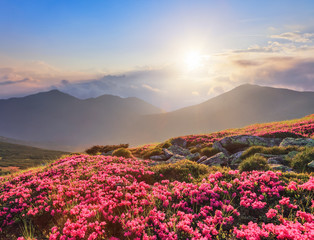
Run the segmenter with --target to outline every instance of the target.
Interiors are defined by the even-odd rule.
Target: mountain
[[[286,120],[297,118],[314,113],[314,92],[301,92],[284,89],[245,84],[200,104],[166,113],[160,109],[137,98],[124,98],[108,95],[82,100],[56,90],[36,94],[21,98],[14,98],[6,100],[0,100],[0,110],[1,114],[0,125],[0,136],[29,142],[33,145],[53,149],[69,150],[76,151],[92,145],[99,144],[103,145],[108,144],[128,143],[135,145],[150,142],[162,141],[170,137],[191,134],[207,133],[228,128],[234,128],[256,123]]]
[[[105,143],[114,140],[118,141],[117,137],[127,129],[131,128],[133,122],[143,115],[161,113],[162,110],[137,98],[122,98],[110,95],[105,95],[95,98],[82,100],[56,90],[40,93],[20,98],[13,98],[5,100],[0,100],[0,110],[1,114],[0,125],[0,135],[7,137],[35,143],[36,146],[43,146],[52,149],[62,149],[67,150],[72,147],[81,146],[88,144]]]
[[[200,104],[167,113],[147,116],[142,119],[137,125],[141,126],[142,131],[136,130],[142,133],[139,139],[144,139],[147,141],[162,141],[170,137],[190,134],[207,133],[224,129],[242,127],[249,124],[287,120],[302,117],[314,113],[314,92],[300,92],[291,90],[245,84]]]

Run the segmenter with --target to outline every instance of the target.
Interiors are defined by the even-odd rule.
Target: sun
[[[192,52],[187,53],[185,57],[185,63],[187,67],[187,69],[191,71],[196,69],[202,66],[202,56],[198,53],[200,52],[194,51],[190,51]]]

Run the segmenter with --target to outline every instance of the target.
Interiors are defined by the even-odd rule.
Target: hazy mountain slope
[[[144,139],[147,141],[160,141],[173,136],[202,133],[207,133],[228,128],[241,127],[249,124],[284,120],[302,117],[309,114],[314,113],[314,92],[299,92],[290,90],[259,86],[246,84],[238,87],[226,93],[220,95],[203,103],[168,113],[155,115],[147,116],[139,124],[143,130],[140,139]]]
[[[114,138],[120,135],[120,132],[125,132],[140,115],[159,113],[163,111],[137,98],[122,98],[110,95],[106,95],[91,99],[81,100],[53,89],[53,91],[40,93],[21,98],[16,98],[5,100],[0,100],[0,110],[1,114],[0,125],[0,135],[11,138],[27,141],[45,143],[47,148],[51,144],[79,146],[89,144],[106,141],[110,142]]]
[[[129,143],[133,145],[161,141],[171,137],[190,134],[206,133],[229,128],[241,127],[249,124],[284,120],[302,117],[314,113],[314,92],[300,92],[284,89],[272,88],[246,84],[238,87],[228,92],[200,104],[167,113],[137,98],[122,98],[110,95],[104,95],[97,98],[81,100],[56,90],[24,97],[5,100],[0,100],[0,110],[1,114],[0,125],[0,136],[17,139],[24,141],[35,143],[34,145],[52,149],[73,150],[81,150],[85,147],[97,144],[103,145],[108,144]]]

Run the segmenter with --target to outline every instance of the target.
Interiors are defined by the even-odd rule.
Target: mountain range
[[[234,128],[256,123],[276,121],[298,118],[314,113],[314,92],[304,92],[245,84],[200,104],[184,108],[171,112],[167,112],[135,97],[123,98],[116,96],[108,95],[82,100],[56,90],[34,94],[25,97],[0,100],[0,136],[11,139],[16,139],[20,142],[28,143],[29,145],[61,150],[81,150],[86,147],[97,144],[103,145],[108,144],[128,143],[135,145],[151,142],[161,141],[174,136],[212,132],[228,128]]]

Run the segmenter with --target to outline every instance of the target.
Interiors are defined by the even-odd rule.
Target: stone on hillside
[[[105,153],[101,153],[101,155],[106,156],[112,156],[112,154],[114,150],[110,151],[109,151]]]
[[[232,165],[236,165],[240,163],[241,163],[241,159],[240,158],[242,155],[244,151],[240,151],[234,154],[229,157],[229,161],[231,164]]]
[[[227,165],[228,161],[228,157],[223,153],[221,152],[207,159],[200,164],[204,164],[210,166],[223,166]]]
[[[245,148],[253,146],[259,146],[272,147],[279,143],[279,142],[272,139],[259,137],[260,136],[242,135],[238,135],[236,136],[226,137],[219,141],[218,144],[216,141],[213,146],[213,147],[220,150],[222,148],[221,147],[225,149],[229,152],[237,152],[242,150]]]
[[[173,153],[172,152],[165,148],[163,148],[163,151],[166,158],[168,159],[173,156]]]
[[[200,158],[199,159],[197,162],[197,163],[201,163],[207,159],[209,157],[205,156],[203,156]]]
[[[285,160],[285,159],[287,155],[278,155],[270,154],[256,153],[255,155],[261,156],[266,158],[267,159],[269,164],[277,164],[288,165],[288,161]]]
[[[174,154],[171,158],[166,161],[166,163],[175,163],[183,159],[185,159],[185,157],[184,156],[175,154],[175,156]]]
[[[191,154],[187,156],[186,155],[186,159],[193,161],[195,161],[199,159],[200,158],[200,154],[197,152],[192,154]]]
[[[151,156],[150,159],[152,160],[159,161],[163,161],[167,160],[166,156],[164,155],[153,155],[155,156]]]
[[[293,170],[289,167],[284,165],[278,164],[270,164],[270,168],[274,171],[290,172]]]
[[[217,150],[223,153],[227,156],[228,156],[230,155],[227,149],[225,149],[219,141],[215,141],[217,142],[214,142],[212,147]]]
[[[284,147],[291,146],[299,146],[314,147],[314,139],[308,138],[284,138],[280,144],[280,146]]]
[[[291,159],[295,157],[299,152],[297,151],[292,151],[290,152],[285,156]]]
[[[185,148],[186,148],[187,144],[187,141],[185,139],[181,138],[174,138],[176,139],[172,139],[171,142],[172,145],[179,146]]]
[[[308,162],[308,167],[313,168],[314,168],[314,160],[312,161],[309,163]]]
[[[184,148],[177,145],[173,145],[169,147],[168,150],[174,154],[175,154],[183,156],[187,156],[191,154],[192,153],[188,150]]]

